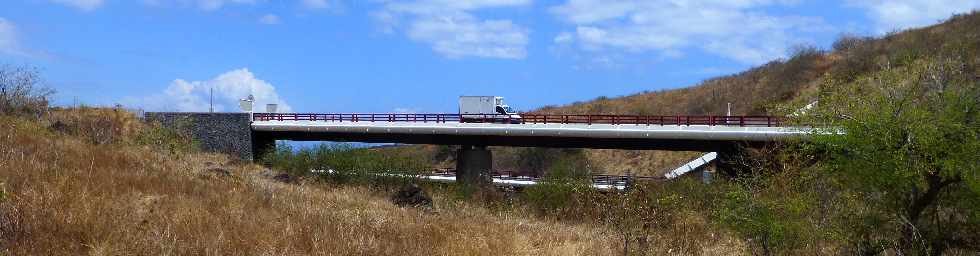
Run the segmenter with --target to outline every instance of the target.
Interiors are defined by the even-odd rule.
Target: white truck
[[[498,123],[500,122],[521,123],[521,116],[509,106],[504,103],[503,97],[497,96],[459,96],[459,112],[462,122],[491,122]]]

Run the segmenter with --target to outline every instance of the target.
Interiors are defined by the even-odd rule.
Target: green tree
[[[827,81],[822,87],[820,105],[810,121],[829,127],[815,134],[811,150],[826,158],[820,164],[848,189],[844,196],[854,197],[867,206],[856,210],[851,222],[863,227],[843,227],[854,232],[866,232],[849,237],[875,238],[875,242],[862,241],[856,244],[879,245],[875,248],[862,248],[863,253],[874,254],[891,247],[902,252],[924,255],[938,255],[950,248],[976,250],[980,243],[978,239],[980,199],[980,173],[977,169],[980,164],[980,85],[977,75],[977,60],[949,57],[910,60],[849,82]]]

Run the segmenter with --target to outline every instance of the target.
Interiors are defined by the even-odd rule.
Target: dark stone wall
[[[245,160],[253,160],[256,156],[254,149],[268,147],[268,145],[262,145],[257,147],[252,133],[249,113],[197,113],[175,112],[148,112],[144,115],[146,122],[158,122],[165,127],[176,129],[180,131],[189,133],[198,142],[203,151],[223,153]],[[268,144],[267,140],[260,140],[261,144]],[[274,147],[274,139],[272,142]]]

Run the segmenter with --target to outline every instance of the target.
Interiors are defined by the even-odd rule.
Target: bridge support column
[[[718,156],[715,165],[716,172],[721,176],[723,175],[727,178],[732,179],[751,172],[752,166],[748,165],[753,164],[745,160],[754,158],[749,151],[752,148],[745,144],[734,144],[723,147],[718,150]]]
[[[252,135],[252,141],[251,148],[253,157],[253,161],[257,162],[261,160],[268,153],[276,151],[276,140],[270,136],[265,136],[259,133],[253,132]]]
[[[464,145],[457,151],[456,164],[456,178],[459,183],[467,186],[472,185],[480,186],[489,185],[492,181],[492,153],[484,146],[478,146]]]
[[[719,159],[716,158],[715,160],[705,166],[704,167],[702,171],[702,182],[705,184],[709,184],[711,183],[713,178],[715,178],[717,172]]]

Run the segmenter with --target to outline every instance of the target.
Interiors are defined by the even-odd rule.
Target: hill
[[[119,109],[56,109],[38,116],[0,115],[0,181],[0,252],[13,255],[113,255],[126,254],[149,255],[171,254],[296,255],[321,254],[398,255],[610,255],[621,250],[621,239],[613,228],[598,221],[562,221],[521,208],[506,210],[486,206],[480,201],[466,201],[450,189],[423,183],[434,200],[432,208],[401,208],[390,202],[388,197],[399,184],[378,183],[360,184],[322,182],[306,172],[292,175],[232,159],[225,155],[197,152],[188,136],[139,121],[133,114]],[[728,254],[745,251],[744,243],[730,235],[721,235],[721,240],[703,241],[721,234],[709,229],[705,219],[691,213],[678,223],[689,223],[651,236],[649,251],[689,250],[693,253]],[[676,236],[695,237],[689,241],[673,241]]]
[[[827,51],[807,46],[796,47],[789,59],[775,60],[766,64],[735,74],[710,79],[690,87],[678,89],[640,92],[636,94],[618,97],[601,97],[588,101],[561,106],[548,106],[529,112],[539,114],[609,114],[632,115],[726,115],[728,102],[732,104],[732,115],[785,115],[796,109],[819,99],[819,88],[824,81],[848,82],[909,58],[936,55],[951,48],[966,48],[965,52],[972,53],[965,58],[978,58],[976,51],[980,42],[980,12],[953,16],[943,23],[927,27],[895,32],[879,37],[843,35]],[[620,174],[630,171],[642,175],[660,175],[700,154],[696,152],[635,151],[627,150],[595,150],[587,149],[564,158],[584,157],[595,173]],[[528,157],[514,154],[528,154],[520,150],[497,148],[494,156],[503,159],[522,159]],[[508,166],[513,163],[501,163],[502,166],[519,169],[531,169],[536,166]],[[551,166],[550,162],[537,166]],[[551,153],[563,154],[552,149]]]

